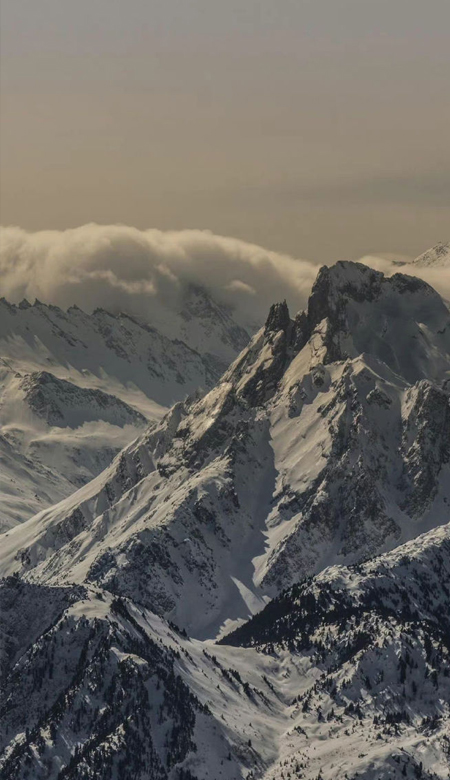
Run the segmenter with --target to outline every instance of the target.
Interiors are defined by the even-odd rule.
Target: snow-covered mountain
[[[140,780],[318,780],[395,780],[400,779],[445,780],[449,772],[450,629],[448,603],[450,596],[450,525],[433,531],[377,559],[358,566],[330,568],[283,593],[254,618],[218,644],[196,641],[141,606],[93,586],[49,587],[24,582],[18,577],[7,578],[0,586],[2,646],[1,775],[5,780],[117,780],[130,777]]]
[[[403,545],[392,552],[360,565],[349,567],[331,567],[319,575],[291,588],[269,604],[264,611],[222,641],[240,647],[256,648],[277,663],[289,664],[291,687],[290,727],[281,737],[280,758],[264,776],[267,780],[281,777],[382,779],[403,777],[435,779],[448,777],[450,769],[450,623],[449,614],[450,584],[450,526],[446,525]],[[300,669],[302,687],[297,688]]]
[[[413,264],[420,267],[442,268],[450,266],[450,242],[440,242],[433,247],[422,254],[413,261]]]
[[[45,370],[82,386],[111,392],[112,387],[115,395],[151,417],[155,403],[167,407],[201,386],[205,389],[214,384],[225,366],[216,367],[220,355],[215,353],[211,359],[177,338],[170,338],[149,325],[126,314],[115,315],[99,308],[89,315],[73,306],[66,312],[57,307],[36,302],[32,306],[25,301],[13,306],[4,300],[0,301],[0,348],[3,361],[16,371]],[[240,351],[238,345],[229,360]]]
[[[360,264],[342,263],[320,270],[306,310],[291,321],[286,304],[273,305],[266,324],[209,394],[197,401],[177,405],[156,425],[124,450],[100,476],[59,504],[37,515],[3,539],[2,574],[18,572],[30,581],[53,584],[90,582],[132,599],[169,618],[197,637],[214,636],[232,620],[246,619],[282,589],[335,563],[350,564],[387,550],[449,520],[450,484],[450,417],[447,379],[450,375],[450,333],[448,309],[436,292],[423,281],[398,274],[389,278]]]
[[[0,529],[12,526],[68,495],[100,473],[120,450],[152,421],[159,419],[167,407],[193,393],[210,388],[242,346],[244,331],[234,324],[229,314],[223,313],[220,333],[215,333],[211,302],[205,293],[205,306],[198,305],[198,334],[212,332],[202,355],[179,338],[171,339],[145,323],[123,314],[115,316],[100,309],[89,315],[75,306],[65,312],[54,306],[25,302],[15,306],[0,299],[0,497]],[[174,318],[174,328],[181,327],[182,323]],[[220,315],[217,306],[213,313]]]
[[[450,622],[450,316],[446,304],[426,282],[399,273],[389,277],[358,263],[342,263],[320,270],[306,309],[292,320],[285,303],[272,306],[266,323],[207,395],[179,402],[123,449],[103,472],[71,495],[0,536],[0,621],[3,683],[0,770],[5,780],[121,780],[129,777],[138,780],[385,780],[402,777],[445,780],[450,770]],[[42,367],[31,377],[15,377],[36,417],[50,414],[57,429],[58,393]],[[65,414],[104,413],[105,387],[85,388],[89,396],[64,388]],[[120,395],[122,422],[144,409]],[[60,382],[72,381],[47,369]]]
[[[161,298],[155,298],[147,315],[147,321],[170,339],[180,339],[214,363],[218,362],[222,372],[248,343],[251,335],[257,330],[261,323],[251,321],[241,322],[237,320],[237,314],[228,306],[215,300],[205,287],[192,283],[184,285],[178,298],[169,303]]]

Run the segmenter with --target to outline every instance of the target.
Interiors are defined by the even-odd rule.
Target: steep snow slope
[[[74,430],[67,428],[48,428],[43,423],[40,427],[33,419],[29,425],[23,421],[19,424],[11,423],[2,425],[0,443],[0,528],[5,530],[23,522],[38,511],[69,495],[103,471],[111,462],[115,456],[140,429],[130,425],[121,427],[103,423],[88,423]]]
[[[3,780],[76,780],[121,780],[132,777],[138,780],[234,780],[258,777],[277,757],[277,734],[285,726],[284,704],[267,677],[273,665],[255,652],[225,650],[187,639],[150,612],[100,590],[30,586],[11,578],[0,586],[2,632],[6,640],[3,661],[2,733],[0,749],[0,770]],[[18,624],[15,617],[18,608],[22,617]]]
[[[0,362],[0,528],[7,528],[23,521],[41,509],[70,494],[101,472],[124,446],[150,423],[140,412],[118,398],[97,389],[81,388],[66,380],[61,380],[46,372],[21,373]]]
[[[197,342],[201,333],[210,333],[206,345],[212,352],[201,355],[178,339],[171,340],[146,324],[123,315],[116,316],[100,310],[89,316],[74,306],[66,312],[37,302],[32,307],[25,301],[17,307],[0,300],[0,529],[11,527],[68,495],[102,471],[119,451],[131,441],[148,422],[160,418],[167,406],[200,388],[206,389],[214,383],[227,365],[224,361],[227,354],[233,358],[247,336],[233,322],[229,314],[222,313],[220,333],[214,329],[214,316],[221,313],[205,295],[204,307],[200,296],[196,309],[193,305],[187,311],[193,317],[198,314]],[[180,335],[182,322],[174,316],[172,332],[180,325]]]
[[[148,322],[170,339],[181,339],[204,356],[208,357],[214,364],[218,363],[224,371],[240,351],[247,346],[251,335],[258,329],[259,324],[251,323],[244,327],[236,321],[235,316],[231,309],[225,305],[214,300],[205,288],[194,284],[187,284],[180,293],[180,297],[169,306],[167,301],[155,299],[148,315]]]
[[[220,384],[203,399],[175,406],[160,423],[127,448],[101,476],[60,504],[45,511],[2,538],[1,573],[19,572],[29,581],[58,584],[92,582],[169,617],[197,637],[214,636],[232,621],[245,619],[285,587],[334,563],[352,563],[391,548],[449,520],[450,484],[450,419],[447,385],[450,369],[450,333],[448,309],[435,291],[421,280],[397,274],[389,278],[360,264],[340,263],[320,271],[305,312],[291,320],[285,304],[273,306],[266,324],[222,378]]]
[[[414,265],[425,267],[434,267],[432,268],[446,267],[450,267],[450,242],[440,242],[429,250],[425,252],[413,261]]]

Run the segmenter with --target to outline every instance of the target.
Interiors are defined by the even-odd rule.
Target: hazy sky
[[[206,228],[315,261],[354,258],[369,252],[389,251],[416,255],[450,233],[450,0],[76,0],[2,0],[1,91],[1,222],[31,229],[74,227],[87,222],[123,223],[141,228]]]

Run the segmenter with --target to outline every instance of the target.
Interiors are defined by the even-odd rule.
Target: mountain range
[[[32,327],[40,343],[14,350],[15,336],[9,339],[7,384],[15,382],[23,404],[48,427],[100,424],[141,431],[93,479],[0,535],[3,733],[0,760],[2,778],[13,779],[246,780],[448,778],[450,769],[450,620],[450,313],[437,291],[418,278],[397,273],[389,277],[358,263],[344,262],[320,269],[305,310],[292,318],[285,302],[273,304],[265,323],[220,377],[208,377],[209,392],[183,397],[144,428],[153,391],[147,373],[136,371],[132,389],[127,386],[117,334],[133,368],[141,353],[143,323],[117,316],[101,364],[79,364],[81,326],[62,347],[52,319],[52,343]],[[103,312],[86,315],[75,315],[99,334],[112,317]],[[43,305],[15,307],[4,304],[11,319]],[[204,340],[205,353],[194,352],[202,365],[211,367],[210,341]],[[48,308],[47,319],[73,316]]]
[[[0,455],[2,466],[0,478],[0,529],[8,528],[68,495],[100,473],[120,450],[152,421],[158,420],[168,407],[192,393],[203,392],[213,386],[231,360],[249,340],[249,334],[234,322],[229,311],[212,300],[205,290],[192,287],[186,291],[186,310],[183,317],[172,310],[166,313],[167,332],[177,329],[196,344],[199,350],[129,315],[112,313],[99,309],[88,315],[75,306],[66,311],[37,301],[32,305],[25,301],[15,306],[0,299]]]

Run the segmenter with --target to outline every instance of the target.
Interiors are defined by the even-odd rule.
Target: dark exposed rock
[[[442,467],[450,461],[450,402],[446,392],[426,381],[422,381],[408,392],[414,396],[413,404],[404,425],[402,446],[404,453],[404,468],[401,486],[407,490],[403,506],[415,515],[422,513],[434,497]]]
[[[285,299],[282,303],[276,303],[271,306],[265,326],[265,334],[275,333],[281,330],[286,331],[291,322],[288,307]]]

